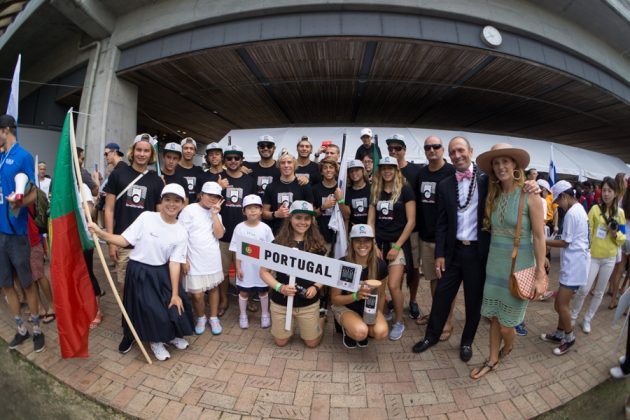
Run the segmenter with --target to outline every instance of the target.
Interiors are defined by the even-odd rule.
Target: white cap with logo
[[[176,143],[172,142],[168,143],[167,143],[164,148],[163,151],[164,155],[167,152],[173,152],[177,153],[181,155],[182,153],[182,149],[180,145]]]
[[[354,159],[347,162],[347,169],[358,168],[366,169],[363,163],[359,160]]]
[[[218,150],[222,151],[222,147],[217,143],[215,142],[211,142],[213,143],[208,144],[205,149],[206,153],[212,150]]]
[[[207,194],[221,196],[222,190],[221,186],[218,183],[210,181],[203,184],[201,192]]]
[[[275,145],[275,141],[273,137],[270,135],[263,135],[259,137],[259,139],[258,143],[271,143]]]
[[[186,196],[186,194],[183,187],[180,185],[176,183],[170,183],[172,184],[168,184],[162,189],[161,196],[162,197],[163,197],[167,194],[172,194],[177,196],[185,200]]]
[[[257,205],[262,207],[262,201],[259,195],[257,194],[251,194],[246,196],[245,196],[243,200],[243,208],[245,208],[250,205]]]
[[[290,214],[300,213],[304,213],[309,214],[314,216],[316,214],[315,212],[312,204],[302,200],[296,200],[291,204],[290,209]]]
[[[373,230],[371,226],[367,224],[355,224],[351,229],[349,236],[351,239],[356,238],[363,238],[361,237],[370,238],[375,238]]]
[[[196,141],[192,138],[190,137],[188,137],[181,140],[180,144],[182,147],[187,144],[192,144],[197,150],[197,145]]]
[[[369,137],[373,137],[373,134],[371,129],[369,128],[363,128],[361,131],[360,137],[369,136]]]
[[[394,158],[390,156],[386,156],[381,159],[378,164],[379,168],[381,166],[385,166],[389,165],[390,166],[394,166],[399,167],[397,159]]]
[[[133,144],[135,144],[141,141],[146,141],[153,145],[157,143],[157,140],[154,138],[149,134],[145,133],[142,133],[137,135],[134,139]]]

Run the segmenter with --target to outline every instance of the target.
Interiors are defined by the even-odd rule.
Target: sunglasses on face
[[[105,151],[103,155],[105,157],[107,157],[109,153],[113,152],[111,150],[109,151]]]
[[[437,150],[438,150],[443,147],[442,146],[441,144],[431,144],[427,145],[424,145],[424,150],[427,151],[432,150],[430,149]]]
[[[258,143],[258,148],[261,149],[270,149],[274,148],[274,144],[270,143],[260,143],[259,145]]]
[[[401,146],[388,146],[388,151],[395,151],[397,152],[402,150],[404,148]]]
[[[239,156],[227,156],[229,157],[225,157],[225,161],[240,161],[241,159],[241,157]]]

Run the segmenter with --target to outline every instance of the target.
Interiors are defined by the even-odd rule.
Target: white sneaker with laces
[[[239,316],[239,325],[241,329],[247,329],[249,326],[248,318],[247,315],[243,315]]]
[[[153,352],[157,360],[162,361],[164,361],[170,358],[170,354],[166,349],[163,342],[151,342],[150,345],[151,349]]]
[[[184,349],[188,348],[189,344],[186,340],[182,338],[177,337],[170,341],[169,340],[169,344],[173,345],[175,347],[180,350],[184,350]]]
[[[261,328],[265,329],[270,327],[271,325],[271,318],[269,314],[263,314],[261,317]]]
[[[589,334],[591,331],[591,326],[590,321],[584,320],[583,319],[582,325],[582,329],[585,334]]]

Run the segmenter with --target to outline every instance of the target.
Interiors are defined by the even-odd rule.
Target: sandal
[[[91,330],[99,326],[102,321],[103,316],[100,310],[99,310],[96,315],[93,321],[90,323],[89,328]]]
[[[439,338],[439,341],[448,341],[452,333],[452,328],[449,330],[443,330],[443,331]]]
[[[55,313],[48,313],[48,312],[42,317],[42,321],[44,324],[48,324],[53,322],[56,320],[56,316]]]
[[[506,357],[510,354],[513,349],[513,347],[511,347],[507,352],[504,346],[499,352],[499,360],[500,360]]]
[[[478,368],[473,369],[473,371],[471,371],[470,378],[474,380],[478,380],[480,379],[488,373],[494,370],[497,366],[499,362],[493,363],[495,364],[490,364],[490,360],[486,360],[482,366]]]
[[[416,320],[416,324],[419,325],[427,325],[429,320],[429,315],[425,315],[420,318]]]

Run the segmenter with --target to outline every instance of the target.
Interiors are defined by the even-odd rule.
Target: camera
[[[615,220],[609,220],[608,224],[610,229],[613,230],[618,230],[619,226],[618,222]]]
[[[307,288],[304,287],[298,284],[295,284],[295,287],[297,291],[297,294],[305,298],[306,298]]]

